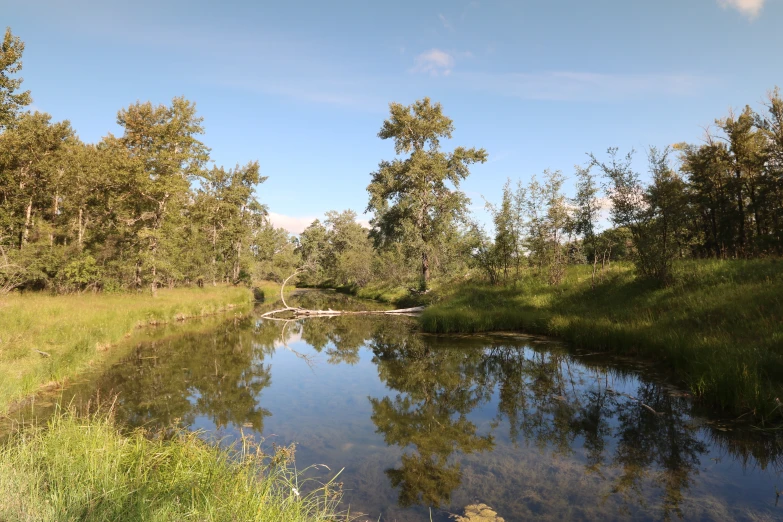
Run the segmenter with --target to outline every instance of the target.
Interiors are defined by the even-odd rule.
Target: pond
[[[571,350],[559,343],[520,335],[434,336],[418,333],[415,318],[380,316],[349,316],[282,321],[262,320],[257,313],[193,332],[154,338],[138,344],[125,358],[69,391],[81,398],[117,395],[117,418],[131,427],[178,424],[191,429],[201,429],[228,442],[242,434],[252,434],[265,444],[296,445],[297,465],[324,464],[318,475],[326,480],[342,469],[345,508],[362,520],[447,520],[470,504],[485,503],[506,520],[616,520],[779,520],[783,515],[776,492],[783,489],[783,438],[780,431],[765,432],[724,423],[699,413],[685,394],[652,368]],[[306,293],[294,298],[310,307],[368,306],[337,294]]]

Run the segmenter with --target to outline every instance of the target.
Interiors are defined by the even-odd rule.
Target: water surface
[[[430,520],[446,520],[469,504],[483,501],[507,520],[654,520],[683,518],[689,520],[780,520],[783,514],[775,491],[783,489],[781,433],[739,428],[695,413],[688,396],[651,368],[572,351],[558,343],[518,335],[432,336],[417,332],[415,320],[405,317],[351,316],[282,321],[262,320],[255,315],[215,325],[212,329],[142,342],[124,358],[73,392],[82,396],[118,394],[117,410],[120,421],[132,426],[180,425],[203,430],[229,440],[250,432],[268,444],[297,444],[297,465],[325,464],[334,472],[341,470],[346,508],[368,520]],[[339,302],[325,302],[322,293],[298,296],[308,306],[332,307],[365,306],[339,297]],[[330,471],[319,472],[328,480]]]

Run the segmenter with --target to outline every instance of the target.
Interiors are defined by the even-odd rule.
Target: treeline
[[[117,113],[122,136],[108,135],[96,144],[81,143],[68,122],[53,122],[48,114],[25,111],[32,99],[18,77],[24,44],[7,29],[0,54],[0,289],[49,289],[62,292],[90,289],[149,289],[154,293],[159,286],[248,282],[254,279],[282,280],[301,267],[300,284],[362,287],[373,284],[424,291],[433,278],[448,280],[481,277],[500,284],[533,273],[557,285],[569,264],[591,264],[594,281],[612,261],[632,260],[640,276],[670,283],[673,263],[678,258],[753,258],[783,254],[783,99],[776,88],[758,112],[749,107],[720,119],[700,145],[681,144],[647,151],[648,174],[638,172],[633,154],[611,149],[575,168],[573,195],[565,195],[566,175],[554,170],[526,184],[507,182],[498,205],[486,204],[492,218],[489,232],[471,215],[460,182],[469,176],[472,165],[487,161],[485,149],[457,147],[445,152],[440,143],[451,138],[455,124],[427,97],[408,106],[393,102],[377,136],[394,143],[395,159],[381,161],[367,186],[370,230],[359,224],[355,211],[328,212],[324,221],[316,220],[297,239],[269,224],[266,206],[258,201],[255,188],[265,180],[256,162],[230,169],[210,166],[209,150],[201,140],[204,128],[193,103],[177,97],[168,106],[137,102]]]
[[[568,178],[560,171],[546,170],[540,180],[534,175],[529,183],[507,181],[498,204],[486,203],[492,219],[489,232],[468,212],[468,198],[459,189],[459,183],[470,174],[469,165],[486,161],[485,150],[458,147],[449,153],[441,151],[441,140],[450,138],[454,123],[442,113],[442,107],[426,98],[409,106],[390,104],[390,118],[384,122],[378,137],[395,140],[396,159],[381,162],[368,187],[369,199],[367,210],[375,213],[367,238],[351,214],[333,214],[324,225],[317,221],[301,235],[304,259],[314,256],[321,260],[319,272],[310,274],[310,282],[363,286],[373,281],[389,285],[416,285],[423,290],[431,278],[460,279],[479,276],[499,285],[534,273],[554,285],[561,282],[569,264],[592,264],[594,282],[614,260],[633,261],[639,276],[667,285],[672,279],[673,263],[678,259],[692,258],[747,259],[783,254],[783,99],[776,88],[758,113],[750,107],[720,119],[701,145],[679,144],[661,149],[652,146],[646,151],[647,173],[638,172],[634,150],[624,154],[612,147],[603,155],[588,154],[585,165],[575,167],[573,191],[569,197],[564,189]]]
[[[210,166],[209,148],[199,139],[205,129],[193,103],[177,97],[168,105],[137,102],[118,112],[117,119],[123,135],[108,135],[95,145],[81,142],[68,122],[54,122],[48,114],[24,111],[31,102],[30,91],[20,91],[21,79],[12,76],[20,70],[23,43],[8,30],[4,36],[0,58],[0,271],[0,289],[48,289],[63,292],[91,289],[150,289],[153,294],[160,285],[236,283],[276,272],[271,257],[284,261],[293,248],[288,234],[269,225],[266,206],[258,202],[255,187],[264,181],[256,161],[232,169]]]
[[[552,284],[559,283],[567,263],[591,263],[595,269],[617,258],[632,260],[641,276],[666,284],[671,281],[673,261],[680,258],[757,258],[783,254],[783,100],[777,88],[769,93],[762,111],[756,112],[748,105],[739,115],[731,114],[715,121],[716,132],[708,132],[700,146],[682,143],[663,149],[651,147],[647,150],[647,177],[634,168],[634,151],[624,154],[611,147],[603,158],[590,154],[586,166],[575,168],[575,197],[567,198],[562,191],[564,176],[559,172],[545,171],[543,184],[534,178],[527,186],[506,184],[500,206],[487,205],[493,217],[494,234],[487,234],[474,225],[477,242],[474,258],[491,281],[497,282],[519,274],[520,265],[544,271]],[[602,217],[608,217],[612,227],[599,232]]]

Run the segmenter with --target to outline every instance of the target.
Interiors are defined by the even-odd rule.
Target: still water
[[[343,481],[345,509],[368,520],[445,520],[477,501],[490,506],[506,520],[782,520],[783,514],[775,491],[783,490],[783,434],[724,424],[694,411],[688,396],[652,370],[588,353],[577,353],[558,343],[516,335],[432,336],[417,332],[415,320],[407,317],[351,316],[282,321],[262,320],[255,314],[196,332],[141,342],[123,359],[77,390],[81,395],[118,395],[118,420],[132,426],[177,424],[231,440],[242,432],[279,445],[296,444],[297,465],[326,464]],[[338,309],[357,304],[340,296],[308,292],[297,297],[306,306]],[[331,473],[322,467],[321,476],[327,480]]]

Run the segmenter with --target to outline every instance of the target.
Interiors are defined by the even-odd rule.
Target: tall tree
[[[10,125],[16,118],[19,111],[32,102],[29,90],[17,92],[21,86],[23,79],[12,77],[22,70],[22,55],[25,47],[23,42],[17,37],[13,35],[9,26],[5,32],[0,50],[0,130]]]
[[[51,219],[51,209],[58,196],[54,192],[54,182],[58,169],[57,154],[67,141],[73,137],[73,132],[68,122],[51,123],[51,115],[37,112],[23,114],[15,123],[13,128],[4,132],[0,137],[0,169],[3,173],[2,192],[2,222],[17,239],[16,246],[21,249],[29,242],[35,216]]]
[[[377,245],[398,241],[403,241],[410,253],[421,259],[421,285],[425,287],[431,276],[430,262],[440,237],[455,226],[457,218],[465,212],[469,199],[459,190],[459,184],[470,174],[469,165],[486,162],[487,154],[484,149],[458,147],[448,153],[441,151],[440,142],[442,138],[451,138],[454,128],[452,120],[443,114],[441,105],[425,98],[409,106],[396,103],[390,103],[390,118],[385,120],[378,136],[382,139],[393,139],[397,155],[409,154],[407,158],[381,162],[367,189],[370,197],[367,210],[375,213],[372,233]]]
[[[592,286],[595,286],[596,265],[598,261],[597,226],[600,209],[598,197],[600,188],[591,171],[591,166],[585,167],[575,166],[577,179],[576,188],[576,195],[571,202],[574,208],[573,223],[575,233],[581,236],[583,244],[592,260],[593,267],[592,276]]]
[[[155,106],[148,102],[134,104],[118,113],[117,122],[124,128],[124,135],[118,139],[142,168],[142,174],[138,180],[136,188],[137,214],[134,220],[137,230],[137,236],[141,244],[137,266],[137,287],[142,285],[142,271],[146,268],[146,278],[154,295],[160,282],[158,268],[161,262],[159,256],[160,244],[168,239],[162,232],[167,219],[177,213],[185,202],[190,189],[189,180],[198,175],[208,159],[209,149],[196,137],[203,133],[202,118],[196,116],[196,105],[180,97],[173,100],[170,106],[161,105]]]

